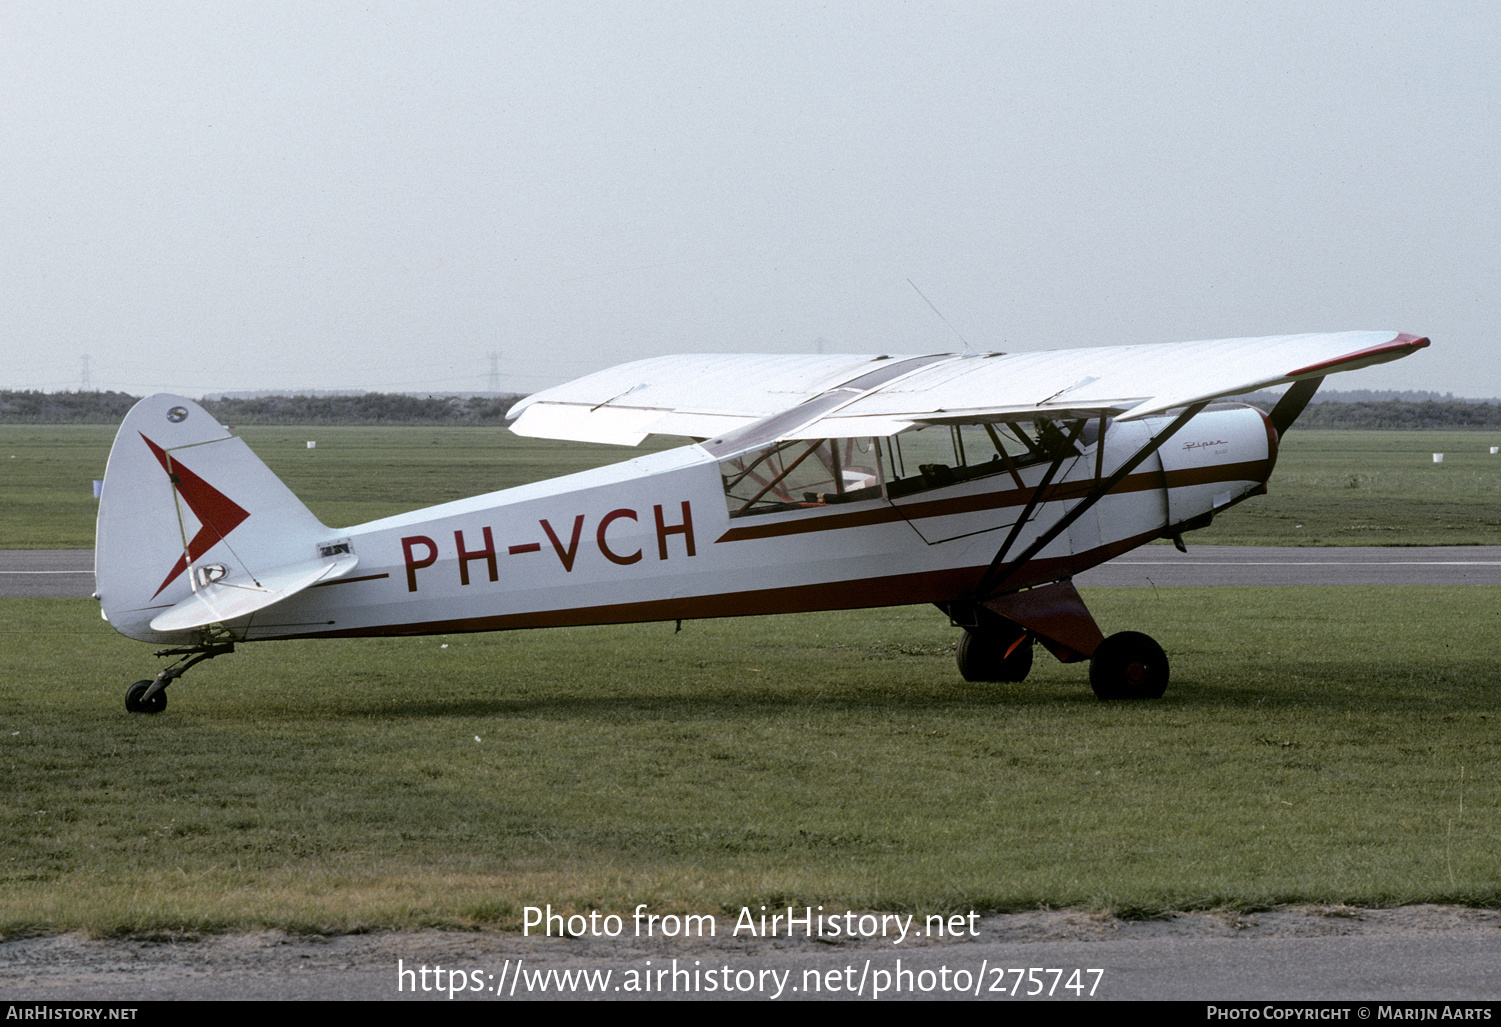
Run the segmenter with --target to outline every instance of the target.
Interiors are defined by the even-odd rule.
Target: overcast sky
[[[0,388],[77,389],[86,357],[93,387],[134,392],[257,389],[485,390],[496,351],[501,389],[529,392],[620,361],[670,352],[932,352],[960,348],[1015,350],[1369,328],[1428,334],[1434,346],[1408,360],[1331,380],[1331,388],[1425,388],[1481,398],[1501,395],[1501,4],[1363,3],[558,3],[34,3],[0,0]],[[944,315],[952,331],[907,283],[910,278]]]

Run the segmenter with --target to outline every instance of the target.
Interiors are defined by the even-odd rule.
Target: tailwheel
[[[966,628],[959,639],[956,649],[956,661],[962,677],[970,682],[1019,682],[1027,677],[1033,662],[1033,639],[1023,630],[973,630]]]
[[[1139,632],[1125,631],[1109,636],[1096,649],[1090,661],[1090,683],[1097,697],[1102,700],[1159,698],[1164,694],[1169,678],[1169,660],[1158,643],[1149,636]]]
[[[167,696],[164,687],[156,689],[153,694],[148,695],[156,681],[148,679],[138,681],[128,687],[125,699],[126,710],[133,713],[158,713],[165,709],[167,704]]]
[[[158,713],[164,710],[167,704],[166,688],[189,669],[201,662],[234,651],[234,642],[206,642],[198,645],[182,648],[159,650],[155,655],[159,657],[168,656],[178,656],[177,661],[157,674],[155,678],[138,681],[128,687],[125,700],[126,710],[132,713]]]

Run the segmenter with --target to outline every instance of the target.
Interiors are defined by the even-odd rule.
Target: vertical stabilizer
[[[123,634],[145,640],[175,642],[184,640],[184,632],[152,630],[151,621],[169,609],[225,583],[243,583],[252,590],[259,587],[257,578],[275,569],[314,560],[330,532],[245,445],[191,399],[159,393],[139,401],[125,417],[111,450],[102,490],[96,532],[96,589],[106,619]]]

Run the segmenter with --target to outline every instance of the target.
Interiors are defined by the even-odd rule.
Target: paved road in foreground
[[[1192,546],[1185,555],[1168,546],[1146,546],[1075,578],[1081,586],[1114,587],[1345,585],[1501,585],[1501,547],[1309,547],[1305,548]],[[94,590],[93,549],[66,550],[0,550],[0,598],[89,597]]]
[[[978,918],[977,937],[942,941],[880,938],[830,943],[798,936],[769,939],[732,938],[726,921],[714,939],[673,942],[632,938],[628,909],[620,940],[524,938],[492,932],[388,932],[294,939],[274,932],[166,942],[92,941],[74,935],[0,943],[0,1000],[58,1001],[199,999],[448,1000],[447,984],[459,999],[498,1001],[557,998],[630,999],[984,999],[1014,1002],[1051,989],[1053,1001],[1148,999],[1191,1001],[1268,1000],[1495,1002],[1501,995],[1501,911],[1428,906],[1384,910],[1296,907],[1253,914],[1191,913],[1129,923],[1103,914],[1038,911]],[[662,971],[648,995],[629,990],[648,971]],[[1349,1021],[1390,1019],[1369,1006],[1339,1018]],[[577,979],[561,986],[554,972],[589,972],[593,987]],[[433,986],[437,966],[444,985]]]

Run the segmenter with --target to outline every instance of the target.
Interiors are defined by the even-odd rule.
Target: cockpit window
[[[1098,425],[1092,423],[1078,440],[1070,442],[1071,430],[1052,421],[1032,421],[952,425],[927,425],[880,440],[887,496],[894,498],[999,473],[1010,473],[1020,486],[1019,469],[1034,464],[1075,457],[1098,436]]]
[[[889,437],[784,441],[719,462],[731,517],[814,508],[862,500],[899,497],[997,474],[1009,474],[1021,488],[1020,467],[1075,457],[1098,440],[1099,423],[1090,421],[1077,436],[1072,425],[1041,421],[922,426]]]
[[[881,498],[881,479],[873,440],[868,438],[787,441],[720,462],[720,467],[731,516],[817,507],[862,499]]]

